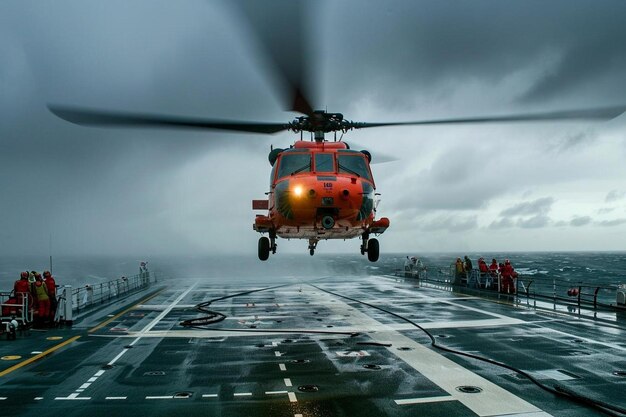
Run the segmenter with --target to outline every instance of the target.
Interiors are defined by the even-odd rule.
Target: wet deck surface
[[[526,417],[604,415],[544,391],[509,369],[433,349],[426,334],[407,322],[372,307],[340,297],[345,296],[393,311],[429,330],[441,345],[493,359],[527,371],[546,384],[561,386],[621,407],[626,407],[626,376],[617,375],[626,371],[626,320],[612,313],[602,321],[489,301],[416,285],[415,281],[382,277],[319,280],[312,285],[297,283],[218,301],[208,308],[226,315],[226,319],[203,329],[181,327],[181,321],[202,316],[193,306],[203,301],[265,287],[272,284],[220,285],[190,280],[173,282],[151,298],[137,297],[131,304],[91,314],[68,330],[51,330],[20,337],[16,342],[1,341],[1,356],[20,355],[22,359],[0,361],[0,407],[3,415],[111,416],[131,413],[139,415],[280,416],[522,416]],[[16,364],[67,341],[44,359],[10,370]],[[463,387],[477,387],[479,392],[463,392]]]

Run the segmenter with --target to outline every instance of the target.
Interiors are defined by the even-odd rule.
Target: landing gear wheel
[[[315,251],[313,250],[315,249],[310,249],[310,255],[313,256]]]
[[[310,252],[310,255],[313,256],[318,242],[318,240],[314,239],[309,239],[309,244],[308,248]]]
[[[266,237],[260,237],[258,243],[258,256],[260,260],[265,261],[269,258],[270,250],[270,240]]]
[[[377,239],[369,239],[367,247],[368,260],[371,262],[376,262],[379,258],[379,243]]]

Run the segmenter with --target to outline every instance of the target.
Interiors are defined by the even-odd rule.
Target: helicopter
[[[373,263],[379,259],[380,246],[376,237],[390,228],[390,221],[387,217],[376,218],[378,202],[374,177],[370,168],[373,157],[368,151],[351,149],[347,142],[336,138],[336,134],[365,128],[418,125],[443,125],[566,120],[609,120],[622,114],[626,107],[620,106],[503,115],[394,122],[356,122],[345,119],[343,114],[314,109],[311,103],[310,79],[313,60],[308,55],[303,22],[308,15],[305,2],[291,1],[282,3],[281,12],[287,14],[279,20],[260,2],[248,2],[243,14],[260,44],[262,58],[270,65],[272,74],[279,83],[277,90],[286,110],[302,114],[290,122],[284,123],[192,118],[180,116],[122,112],[49,103],[48,110],[62,119],[78,125],[109,127],[195,129],[268,134],[290,131],[301,136],[288,148],[272,148],[268,156],[271,165],[270,186],[266,199],[252,200],[252,210],[266,210],[267,214],[256,214],[252,228],[263,235],[258,239],[258,258],[264,262],[277,252],[277,238],[308,240],[308,252],[313,256],[320,240],[361,238],[360,253]],[[303,140],[304,131],[310,134],[310,140]],[[326,134],[334,134],[334,140],[326,140]],[[269,24],[273,20],[280,21],[281,25]]]

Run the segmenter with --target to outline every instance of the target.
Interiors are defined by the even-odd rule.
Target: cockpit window
[[[367,179],[371,180],[367,164],[363,155],[344,155],[338,154],[338,165],[340,173],[346,173],[359,176]]]
[[[296,154],[283,154],[281,158],[278,173],[278,178],[287,176],[301,172],[309,172],[311,169],[311,153],[298,153]]]
[[[313,171],[320,172],[335,172],[333,154],[317,153],[315,156],[315,170]]]

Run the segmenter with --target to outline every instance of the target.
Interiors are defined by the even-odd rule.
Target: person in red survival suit
[[[32,296],[30,292],[30,285],[28,280],[29,274],[28,272],[21,272],[20,279],[15,281],[14,288],[14,295],[17,301],[17,304],[22,305],[25,298],[28,304],[28,308],[32,308],[33,304],[33,300]]]
[[[50,297],[49,299],[47,288],[40,274],[37,274],[36,281],[32,285],[33,293],[37,301],[37,308],[38,316],[37,321],[40,326],[48,322],[50,313]]]
[[[56,287],[55,279],[52,276],[50,271],[44,271],[43,275],[45,284],[47,289],[50,300],[50,306],[49,319],[54,320],[55,315],[57,306]]]
[[[515,289],[513,281],[514,270],[509,260],[506,258],[504,266],[502,269],[502,292],[511,294],[515,293]]]

